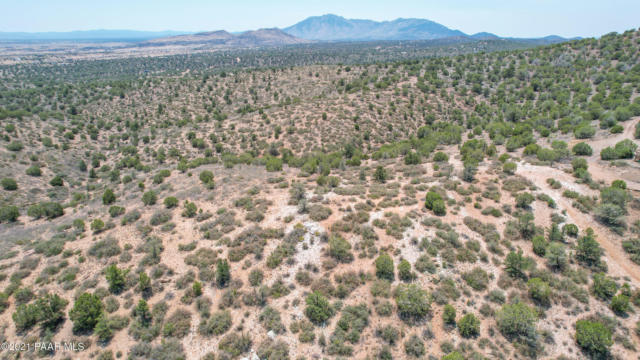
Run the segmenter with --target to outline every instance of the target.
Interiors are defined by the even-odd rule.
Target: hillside
[[[309,43],[309,40],[299,39],[275,28],[273,29],[262,29],[254,31],[248,31],[235,35],[222,30],[218,31],[198,33],[190,35],[181,35],[154,39],[146,41],[141,45],[184,45],[189,44],[212,45],[218,45],[228,47],[249,47],[272,46],[278,46]]]
[[[4,351],[2,358],[107,359],[486,359],[637,359],[639,344],[640,266],[640,30],[534,48],[487,52],[467,48],[500,40],[486,40],[444,48],[456,55],[426,54],[416,45],[306,45],[279,52],[268,49],[210,54],[51,62],[39,59],[0,66],[0,332],[4,342],[74,343],[77,351],[41,348],[34,351]],[[299,41],[273,29],[236,35],[220,32],[172,38],[174,42],[229,41],[247,44]],[[403,61],[382,61],[388,53]]]

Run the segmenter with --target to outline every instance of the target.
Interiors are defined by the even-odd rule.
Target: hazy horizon
[[[192,32],[223,30],[234,32],[276,27],[283,28],[292,25],[309,17],[333,14],[351,19],[368,19],[378,21],[389,21],[398,18],[419,18],[431,20],[453,29],[469,34],[488,32],[507,37],[540,37],[550,35],[557,35],[565,37],[582,37],[599,36],[613,31],[620,32],[640,26],[636,14],[640,13],[640,3],[629,1],[610,1],[606,3],[597,1],[569,1],[558,3],[548,0],[526,1],[514,3],[491,0],[481,3],[465,0],[454,1],[443,4],[433,1],[401,0],[395,2],[392,8],[383,2],[368,2],[358,0],[347,3],[334,0],[299,3],[289,0],[264,3],[253,0],[233,3],[210,2],[202,0],[186,0],[179,3],[165,0],[157,1],[144,0],[133,3],[121,0],[115,0],[108,3],[88,3],[77,0],[65,0],[52,3],[40,0],[27,0],[5,4],[0,32],[59,32],[101,30],[161,31]],[[623,7],[627,10],[621,13],[618,9]]]

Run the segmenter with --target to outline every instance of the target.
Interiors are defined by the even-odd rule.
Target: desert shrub
[[[52,186],[63,186],[64,184],[63,178],[58,175],[56,175],[50,180],[49,184]]]
[[[609,352],[609,350],[613,343],[611,330],[601,323],[587,320],[578,320],[576,323],[576,334],[575,336],[577,344],[584,350],[589,353],[598,357],[605,357]]]
[[[474,337],[480,334],[480,322],[475,315],[470,313],[463,316],[457,323],[458,330],[461,336],[465,338]]]
[[[400,279],[404,281],[412,281],[416,276],[411,270],[411,264],[407,261],[408,260],[402,259],[398,265],[398,274]]]
[[[6,149],[10,151],[18,152],[22,150],[24,147],[24,146],[21,142],[17,141],[13,141],[6,145]]]
[[[378,166],[375,171],[373,176],[374,180],[375,180],[381,183],[385,183],[388,178],[388,174],[386,169],[382,166]]]
[[[184,309],[178,309],[173,312],[173,314],[166,319],[163,329],[163,336],[168,337],[182,338],[188,334],[190,329],[191,323],[191,314],[188,310]]]
[[[155,226],[166,223],[167,222],[171,219],[172,215],[170,211],[166,210],[159,210],[152,215],[150,219],[150,225]]]
[[[125,226],[123,225],[131,224],[137,221],[141,216],[140,212],[138,210],[134,210],[125,214],[121,220],[121,225]]]
[[[274,156],[269,156],[266,161],[265,166],[267,171],[270,172],[274,172],[281,171],[283,167],[283,162],[281,158],[273,157]]]
[[[227,286],[231,280],[230,267],[226,259],[218,259],[216,266],[216,283],[218,287],[222,288]]]
[[[107,188],[103,194],[102,199],[104,205],[109,205],[115,202],[116,200],[116,196],[114,192],[110,189]]]
[[[212,172],[207,170],[205,170],[200,173],[199,178],[202,183],[207,187],[212,189],[215,185],[214,176]]]
[[[73,328],[74,332],[79,332],[92,331],[99,319],[103,311],[103,303],[98,296],[85,292],[78,297],[69,313],[69,317],[73,323]]]
[[[443,308],[443,315],[442,313],[443,322],[448,325],[455,325],[456,323],[456,308],[449,304],[446,304]]]
[[[433,191],[429,191],[426,196],[425,205],[426,208],[433,211],[435,215],[441,216],[446,214],[446,207],[441,195]]]
[[[203,319],[200,324],[198,328],[198,332],[202,335],[206,336],[219,335],[223,334],[230,329],[232,324],[232,320],[230,312],[226,310],[213,313],[208,319]]]
[[[305,313],[308,318],[312,322],[316,324],[321,324],[334,315],[335,311],[333,307],[329,303],[327,299],[320,293],[316,291],[308,295],[305,301],[306,303]]]
[[[595,296],[601,299],[606,301],[612,298],[615,294],[617,290],[617,285],[614,280],[610,278],[603,273],[598,273],[593,275],[593,281],[591,290]]]
[[[419,154],[418,153],[414,151],[409,151],[405,156],[404,161],[406,165],[416,165],[420,163],[421,162],[421,158]]]
[[[329,255],[338,261],[343,263],[347,263],[353,261],[354,257],[350,250],[351,250],[351,244],[345,239],[338,235],[332,235],[328,241],[329,245]]]
[[[179,202],[177,198],[172,196],[169,196],[164,199],[163,203],[167,209],[169,209],[174,208],[178,206]]]
[[[422,357],[426,352],[425,348],[424,343],[417,335],[413,334],[404,344],[405,353],[410,356],[418,358]]]
[[[385,279],[390,281],[394,281],[394,266],[393,259],[387,253],[383,253],[375,260],[376,276],[380,279]]]
[[[17,190],[18,188],[17,182],[12,178],[3,178],[0,182],[4,190],[11,191]]]
[[[630,309],[630,301],[629,296],[622,294],[618,294],[611,299],[610,306],[611,310],[615,313],[619,315],[623,315],[627,313]]]
[[[516,207],[523,208],[528,208],[535,199],[532,194],[531,194],[527,192],[523,192],[525,193],[521,193],[516,196]]]
[[[470,271],[463,273],[462,277],[470,287],[477,291],[485,290],[487,287],[489,281],[489,277],[488,273],[481,268],[476,267]]]
[[[149,190],[143,194],[142,199],[143,204],[147,206],[154,205],[157,201],[157,197],[156,193],[152,190]]]
[[[269,360],[282,360],[289,359],[289,345],[285,342],[281,340],[276,341],[268,339],[259,346],[256,354],[260,359]]]
[[[255,287],[260,286],[264,277],[264,273],[259,269],[253,269],[249,274],[248,278],[251,285]]]
[[[591,156],[593,152],[591,146],[584,142],[580,142],[573,146],[572,151],[574,155],[585,156]]]
[[[517,164],[513,162],[505,162],[503,166],[503,172],[512,175],[514,174],[517,168]]]
[[[549,305],[551,296],[551,288],[546,282],[539,278],[531,278],[527,283],[529,296],[535,301],[543,305]]]
[[[37,324],[41,326],[44,330],[53,331],[60,323],[64,318],[64,310],[69,302],[55,294],[47,294],[40,297],[32,304],[21,304],[16,307],[16,311],[12,314],[12,318],[16,326],[16,330],[20,332],[29,329]]]
[[[401,318],[408,320],[418,320],[424,318],[430,311],[430,300],[427,292],[415,284],[400,284],[395,291],[395,297],[398,313]]]
[[[197,212],[197,207],[195,203],[187,201],[185,201],[184,206],[183,213],[182,211],[182,216],[188,218],[192,218],[196,216]]]
[[[433,159],[436,162],[445,162],[449,160],[449,156],[445,153],[440,151],[434,154]]]
[[[109,209],[109,213],[112,218],[115,218],[119,216],[124,214],[126,210],[124,207],[116,206],[111,206]]]
[[[499,330],[508,338],[523,337],[531,336],[532,333],[535,333],[535,325],[537,321],[537,312],[523,303],[519,302],[514,304],[505,304],[496,314],[496,319]]]
[[[258,320],[259,318],[260,323],[264,326],[267,331],[272,331],[275,333],[281,333],[285,331],[285,328],[281,321],[280,312],[274,308],[267,305],[260,314]]]
[[[121,249],[116,239],[112,237],[108,237],[105,239],[99,240],[92,245],[88,250],[88,254],[95,257],[99,259],[104,258],[112,257],[121,254]]]
[[[332,213],[331,209],[327,207],[322,206],[322,205],[315,204],[307,208],[309,209],[308,210],[309,216],[312,220],[317,221],[321,221],[327,219]]]
[[[574,134],[577,139],[587,139],[593,137],[596,131],[596,129],[591,126],[587,123],[585,123],[578,125],[574,130]]]
[[[105,229],[105,223],[100,219],[94,219],[91,223],[90,228],[95,232],[93,233],[98,233]]]
[[[55,202],[41,202],[41,203],[30,206],[27,211],[28,215],[36,219],[40,218],[45,217],[49,219],[53,219],[64,215],[64,209],[59,203]]]
[[[30,176],[37,177],[41,176],[42,174],[42,172],[39,166],[35,165],[32,165],[32,166],[26,169],[26,174]]]
[[[114,263],[105,269],[105,276],[109,285],[109,290],[113,293],[120,293],[125,288],[126,284],[126,276],[130,270],[122,270],[118,268]]]
[[[14,222],[19,218],[20,214],[18,207],[13,205],[8,205],[4,206],[0,206],[0,222]]]
[[[218,345],[218,348],[229,354],[233,358],[234,358],[245,352],[249,351],[252,343],[250,336],[243,334],[239,335],[235,333],[231,333],[222,338]]]

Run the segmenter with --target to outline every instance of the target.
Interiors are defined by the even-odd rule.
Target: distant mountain
[[[139,45],[151,45],[217,45],[229,47],[249,47],[272,46],[288,45],[308,43],[312,41],[297,38],[276,28],[271,29],[263,29],[252,31],[248,31],[237,34],[233,34],[225,31],[206,32],[186,35],[181,35],[154,39],[146,41]]]
[[[124,30],[89,30],[87,31],[53,32],[36,32],[32,33],[24,32],[0,32],[0,40],[11,41],[52,41],[56,40],[81,41],[106,41],[110,40],[125,41],[141,41],[155,38],[172,36],[184,34],[188,34],[188,32],[174,31],[146,31]]]
[[[371,20],[349,19],[335,15],[329,14],[321,16],[310,17],[292,26],[282,29],[287,33],[300,38],[313,40],[336,41],[360,41],[383,40],[430,40],[450,37],[465,36],[461,31],[451,29],[432,21],[424,19],[398,19],[391,21],[376,22]]]
[[[424,40],[451,39],[494,40],[505,39],[540,44],[544,44],[560,42],[568,40],[557,36],[549,36],[542,38],[530,39],[504,38],[488,32],[482,32],[472,35],[468,35],[458,30],[453,30],[443,25],[429,20],[412,18],[408,19],[401,18],[391,21],[385,21],[379,22],[371,20],[353,19],[347,19],[343,17],[331,14],[311,17],[282,30],[289,34],[304,39],[322,41],[364,41],[387,40]]]

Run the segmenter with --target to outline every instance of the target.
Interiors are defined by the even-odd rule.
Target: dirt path
[[[634,139],[634,133],[636,125],[640,119],[640,117],[635,117],[623,123],[624,130],[621,133],[599,139],[586,141],[593,149],[593,155],[586,158],[589,166],[589,171],[595,180],[603,180],[609,184],[614,180],[621,179],[626,181],[628,189],[636,191],[640,191],[640,166],[632,162],[629,166],[616,168],[612,167],[608,161],[600,160],[600,151],[605,148],[611,146],[615,146],[616,143],[626,139],[630,139],[640,146],[640,142]],[[570,141],[570,147],[583,140],[576,140]]]
[[[571,200],[562,196],[563,189],[552,189],[546,181],[547,178],[563,178],[567,175],[559,170],[547,167],[543,168],[520,162],[516,173],[532,181],[535,185],[553,198],[558,205],[559,210],[566,210],[568,218],[582,230],[591,227],[594,231],[597,240],[604,250],[610,274],[621,276],[627,276],[632,279],[636,286],[640,285],[640,267],[631,261],[622,248],[618,237],[609,230],[597,223],[590,215],[582,213],[572,206]],[[584,185],[576,184],[578,188]],[[586,188],[582,193],[587,193]]]

